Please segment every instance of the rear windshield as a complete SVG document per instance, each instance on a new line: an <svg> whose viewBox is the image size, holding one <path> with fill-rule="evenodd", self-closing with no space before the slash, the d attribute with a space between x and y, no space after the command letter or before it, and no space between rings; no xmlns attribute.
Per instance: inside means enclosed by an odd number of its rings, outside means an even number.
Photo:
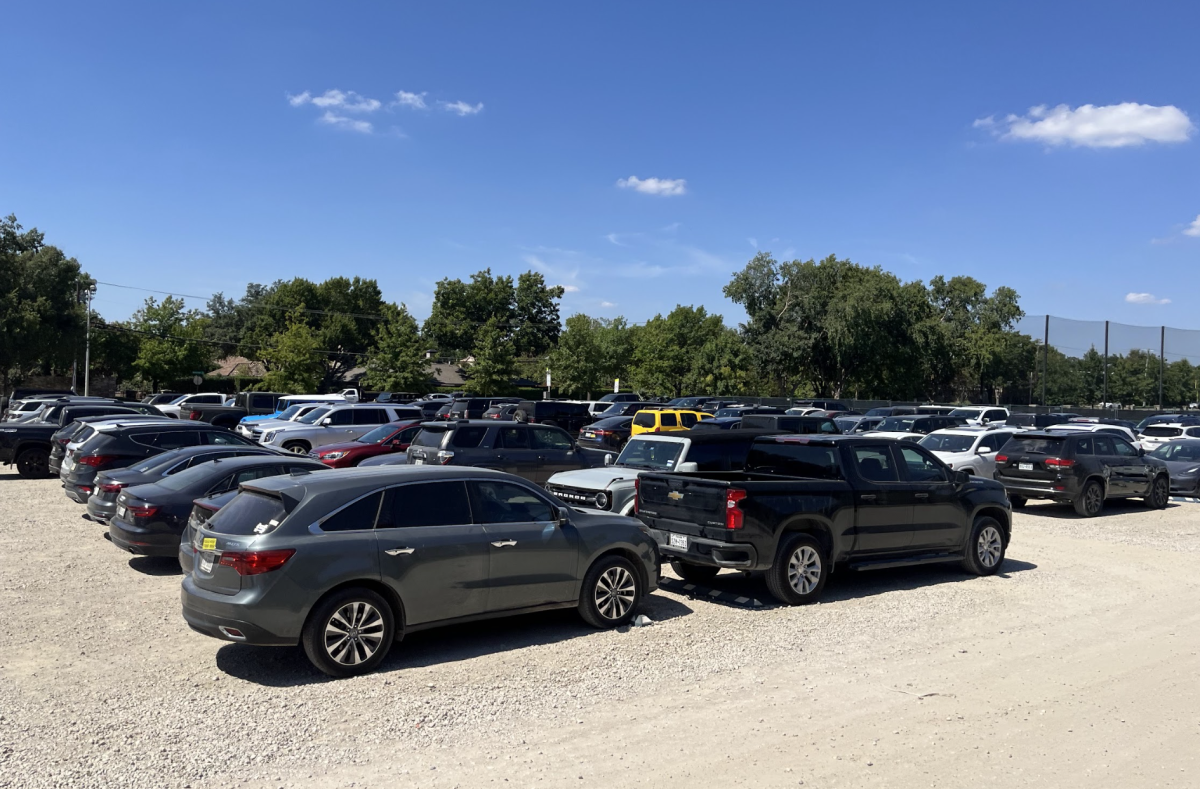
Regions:
<svg viewBox="0 0 1200 789"><path fill-rule="evenodd" d="M760 442L754 444L749 453L746 464L746 471L791 476L825 479L841 479L840 467L834 447L789 442Z"/></svg>
<svg viewBox="0 0 1200 789"><path fill-rule="evenodd" d="M639 412L634 416L633 424L642 427L653 427L656 423L655 414L651 412Z"/></svg>
<svg viewBox="0 0 1200 789"><path fill-rule="evenodd" d="M602 419L588 426L589 429L609 429L607 430L627 428L632 424L632 418L628 417L611 417Z"/></svg>
<svg viewBox="0 0 1200 789"><path fill-rule="evenodd" d="M925 448L931 451L938 452L957 453L969 451L975 443L976 437L967 435L937 434L930 434L921 439L918 443Z"/></svg>
<svg viewBox="0 0 1200 789"><path fill-rule="evenodd" d="M95 428L89 425L90 426L84 426L79 432L72 436L72 441L79 443L83 443L92 437L96 432Z"/></svg>
<svg viewBox="0 0 1200 789"><path fill-rule="evenodd" d="M207 478L214 476L219 466L224 464L215 464L215 458L210 460L203 460L197 464L155 483L159 487L172 491L180 491L194 484L201 482Z"/></svg>
<svg viewBox="0 0 1200 789"><path fill-rule="evenodd" d="M435 448L439 448L447 432L443 430L436 430L422 429L411 443L416 446Z"/></svg>
<svg viewBox="0 0 1200 789"><path fill-rule="evenodd" d="M1181 436L1183 432L1182 428L1167 427L1149 426L1142 431L1144 436L1155 437L1164 437L1168 438Z"/></svg>
<svg viewBox="0 0 1200 789"><path fill-rule="evenodd" d="M1026 437L1014 436L1004 447L1005 452L1011 454L1028 454L1059 455L1066 437Z"/></svg>
<svg viewBox="0 0 1200 789"><path fill-rule="evenodd" d="M220 534L237 535L255 535L267 533L274 530L287 515L281 499L254 492L245 491L239 494L217 512L205 525L206 529ZM181 472L180 476L188 472Z"/></svg>

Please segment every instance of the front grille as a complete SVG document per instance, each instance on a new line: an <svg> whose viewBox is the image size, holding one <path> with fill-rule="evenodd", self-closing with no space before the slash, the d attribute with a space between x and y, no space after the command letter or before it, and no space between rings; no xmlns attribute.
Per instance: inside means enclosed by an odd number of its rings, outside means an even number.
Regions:
<svg viewBox="0 0 1200 789"><path fill-rule="evenodd" d="M555 486L548 486L548 491L565 502L584 507L598 509L608 509L608 494L601 492ZM603 507L598 500L597 496L603 497Z"/></svg>
<svg viewBox="0 0 1200 789"><path fill-rule="evenodd" d="M256 441L260 440L262 436L264 431L261 429L253 429L251 432L251 438Z"/></svg>

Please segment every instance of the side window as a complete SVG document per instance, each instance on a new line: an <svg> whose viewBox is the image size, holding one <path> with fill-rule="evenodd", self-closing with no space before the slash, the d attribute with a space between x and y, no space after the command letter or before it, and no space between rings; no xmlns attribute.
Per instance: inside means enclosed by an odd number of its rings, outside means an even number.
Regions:
<svg viewBox="0 0 1200 789"><path fill-rule="evenodd" d="M1196 427L1190 428L1185 432L1190 437L1200 437L1200 427Z"/></svg>
<svg viewBox="0 0 1200 789"><path fill-rule="evenodd" d="M212 485L207 491L207 495L214 495L232 490L236 485L232 476L227 475Z"/></svg>
<svg viewBox="0 0 1200 789"><path fill-rule="evenodd" d="M899 478L891 455L886 446L874 446L860 447L856 446L853 450L856 466L859 476L866 480L874 482L897 482Z"/></svg>
<svg viewBox="0 0 1200 789"><path fill-rule="evenodd" d="M261 467L243 470L234 475L234 479L233 486L235 486L264 477L277 475L280 470L280 466Z"/></svg>
<svg viewBox="0 0 1200 789"><path fill-rule="evenodd" d="M674 427L678 426L676 414L672 413L663 413L660 415L661 421L661 427Z"/></svg>
<svg viewBox="0 0 1200 789"><path fill-rule="evenodd" d="M201 442L201 437L198 431L183 430L181 431L173 431L157 434L157 439L154 446L166 450L199 445Z"/></svg>
<svg viewBox="0 0 1200 789"><path fill-rule="evenodd" d="M1007 418L1005 412L1001 410L990 410L986 415L989 420L994 421L1003 421Z"/></svg>
<svg viewBox="0 0 1200 789"><path fill-rule="evenodd" d="M1077 457L1083 455L1089 456L1094 454L1093 447L1093 439L1090 437L1080 437L1077 441L1075 447L1075 456Z"/></svg>
<svg viewBox="0 0 1200 789"><path fill-rule="evenodd" d="M497 448L516 449L529 449L528 433L524 428L514 427L501 429L498 433Z"/></svg>
<svg viewBox="0 0 1200 789"><path fill-rule="evenodd" d="M695 425L698 420L694 414L688 413L683 413L679 415L681 424L685 427L690 428Z"/></svg>
<svg viewBox="0 0 1200 789"><path fill-rule="evenodd" d="M377 492L368 495L320 521L320 528L324 531L341 531L366 530L374 528L382 497L382 492Z"/></svg>
<svg viewBox="0 0 1200 789"><path fill-rule="evenodd" d="M487 427L473 426L462 427L454 431L451 441L451 446L464 449L478 447L487 431Z"/></svg>
<svg viewBox="0 0 1200 789"><path fill-rule="evenodd" d="M687 451L681 462L692 462L696 463L700 471L728 471L732 462L740 469L744 465L745 457L748 451L748 444L738 443L706 444L698 444L693 441ZM731 461L731 456L737 456L736 461Z"/></svg>
<svg viewBox="0 0 1200 789"><path fill-rule="evenodd" d="M358 425L376 425L386 423L386 412L382 409L355 409L350 412L353 417L353 424Z"/></svg>
<svg viewBox="0 0 1200 789"><path fill-rule="evenodd" d="M568 451L573 448L571 440L565 432L558 429L546 427L533 427L529 429L532 433L531 442L534 448L551 450Z"/></svg>
<svg viewBox="0 0 1200 789"><path fill-rule="evenodd" d="M835 422L831 420L825 420L819 423L818 432L826 434L839 434L840 432Z"/></svg>
<svg viewBox="0 0 1200 789"><path fill-rule="evenodd" d="M418 433L420 432L420 425L403 429L398 435L393 437L393 442L398 442L401 444L410 444Z"/></svg>
<svg viewBox="0 0 1200 789"><path fill-rule="evenodd" d="M655 418L653 413L649 412L640 412L635 414L633 424L639 427L653 427L655 424Z"/></svg>
<svg viewBox="0 0 1200 789"><path fill-rule="evenodd" d="M159 433L141 433L130 435L130 440L134 443L146 447L156 447L159 436Z"/></svg>
<svg viewBox="0 0 1200 789"><path fill-rule="evenodd" d="M354 417L353 413L353 409L343 409L332 413L328 418L332 426L343 426L353 424Z"/></svg>
<svg viewBox="0 0 1200 789"><path fill-rule="evenodd" d="M272 399L271 395L261 394L253 394L251 397L252 408L257 409L269 409L272 405Z"/></svg>
<svg viewBox="0 0 1200 789"><path fill-rule="evenodd" d="M440 526L467 525L473 523L465 483L460 481L448 481L405 485L389 489L378 523L376 528L410 528Z"/></svg>
<svg viewBox="0 0 1200 789"><path fill-rule="evenodd" d="M1109 437L1096 435L1093 440L1094 451L1096 455L1106 455L1110 456L1115 454L1112 439Z"/></svg>
<svg viewBox="0 0 1200 789"><path fill-rule="evenodd" d="M242 446L255 443L242 438L243 437L229 431L215 430L206 433L207 443L214 445L225 445Z"/></svg>
<svg viewBox="0 0 1200 789"><path fill-rule="evenodd" d="M931 482L945 482L947 478L943 469L936 461L914 448L907 446L901 446L900 451L906 467L908 479L912 481Z"/></svg>
<svg viewBox="0 0 1200 789"><path fill-rule="evenodd" d="M474 495L476 522L486 524L509 523L546 522L554 520L553 510L550 505L527 488L507 482L469 482Z"/></svg>
<svg viewBox="0 0 1200 789"><path fill-rule="evenodd" d="M1137 451L1124 439L1115 437L1112 439L1116 452L1116 454L1123 457L1138 457Z"/></svg>

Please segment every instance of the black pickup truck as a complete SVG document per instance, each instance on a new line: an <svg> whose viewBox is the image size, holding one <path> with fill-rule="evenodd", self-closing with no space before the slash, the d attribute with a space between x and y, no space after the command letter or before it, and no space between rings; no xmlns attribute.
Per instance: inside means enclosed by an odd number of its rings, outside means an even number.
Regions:
<svg viewBox="0 0 1200 789"><path fill-rule="evenodd" d="M722 567L764 573L770 592L783 603L794 605L815 601L834 566L868 569L942 562L960 562L966 571L984 576L999 570L1011 535L1011 505L1001 484L952 470L923 448L910 442L862 436L788 435L756 438L741 472L644 473L640 476L636 512L657 541L660 552L685 580L710 580Z"/></svg>
<svg viewBox="0 0 1200 789"><path fill-rule="evenodd" d="M202 421L233 430L245 416L270 415L276 413L279 399L287 396L286 394L265 392L240 392L235 395L235 402L234 406L203 405L185 406L180 409L180 419Z"/></svg>
<svg viewBox="0 0 1200 789"><path fill-rule="evenodd" d="M107 402L69 402L56 405L45 411L46 420L41 421L0 423L0 464L16 465L18 473L23 477L36 478L51 476L50 457L52 449L52 437L63 427L83 417L95 417L109 415L137 415L162 416L157 408L139 403Z"/></svg>

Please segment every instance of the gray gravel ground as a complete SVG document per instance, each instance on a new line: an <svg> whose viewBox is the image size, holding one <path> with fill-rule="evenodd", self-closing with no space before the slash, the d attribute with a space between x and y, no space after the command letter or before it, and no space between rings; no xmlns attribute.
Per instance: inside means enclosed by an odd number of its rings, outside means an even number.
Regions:
<svg viewBox="0 0 1200 789"><path fill-rule="evenodd" d="M938 641L940 623L962 621L1007 609L1047 610L1091 570L1064 552L1051 567L1026 542L1098 540L1166 552L1193 552L1200 548L1200 505L1178 505L1157 513L1131 502L1092 522L1076 519L1068 508L1034 504L1018 516L1015 541L1002 575L979 580L946 566L834 576L820 606L751 610L664 592L653 595L642 609L656 624L623 632L594 632L566 611L420 633L402 642L375 675L333 682L311 668L299 650L257 648L218 642L189 631L178 612L179 569L172 561L128 557L103 540L103 528L82 518L83 508L67 500L55 480L31 481L0 475L0 787L302 785L384 765L399 768L420 754L460 752L483 743L517 743L526 726L573 727L599 710L636 709L651 694L695 688L734 672L770 675L774 667L810 661L830 675L917 654ZM716 587L768 600L761 580L723 573Z"/></svg>

